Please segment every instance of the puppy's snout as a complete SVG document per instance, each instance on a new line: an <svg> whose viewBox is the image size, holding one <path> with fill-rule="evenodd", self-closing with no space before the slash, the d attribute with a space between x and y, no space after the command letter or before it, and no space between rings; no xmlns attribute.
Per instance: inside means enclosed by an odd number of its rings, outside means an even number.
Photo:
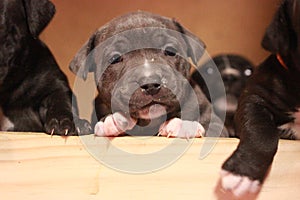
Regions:
<svg viewBox="0 0 300 200"><path fill-rule="evenodd" d="M221 74L222 76L223 81L226 82L234 82L238 80L241 76L240 71L234 68L227 68L223 70Z"/></svg>
<svg viewBox="0 0 300 200"><path fill-rule="evenodd" d="M163 66L157 63L153 63L147 60L146 60L144 64L142 66L135 70L138 85L143 93L148 95L152 95L152 96L158 93L163 85L165 84L165 81L163 81L163 69L167 66Z"/></svg>
<svg viewBox="0 0 300 200"><path fill-rule="evenodd" d="M233 82L238 80L238 77L234 75L230 74L223 77L224 82Z"/></svg>
<svg viewBox="0 0 300 200"><path fill-rule="evenodd" d="M159 83L147 83L149 84L145 84L140 86L143 92L145 92L145 93L150 95L154 95L158 93L161 87L161 84Z"/></svg>
<svg viewBox="0 0 300 200"><path fill-rule="evenodd" d="M141 88L143 92L150 95L154 95L158 93L161 88L161 76L160 78L159 74L152 73L150 76L142 76L139 81L140 88Z"/></svg>

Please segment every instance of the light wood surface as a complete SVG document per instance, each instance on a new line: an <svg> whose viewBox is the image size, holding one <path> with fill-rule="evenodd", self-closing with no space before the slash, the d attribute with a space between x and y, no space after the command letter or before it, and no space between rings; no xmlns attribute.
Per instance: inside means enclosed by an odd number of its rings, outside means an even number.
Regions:
<svg viewBox="0 0 300 200"><path fill-rule="evenodd" d="M96 138L92 136L63 138L58 136L51 137L41 133L2 133L0 135L0 200L27 199L84 199L140 199L144 200L163 199L233 199L232 195L220 189L219 180L220 166L236 147L238 143L238 139L229 139L209 140L208 138L196 139L184 154L173 163L159 170L153 169L152 173L135 174L118 171L104 165L95 159L97 155L89 153L93 147L86 146L86 140L101 146L99 150L108 156L115 157L121 160L120 164L126 164L123 159L109 150L113 146L133 154L144 155L162 150L169 145L184 145L189 142L182 139L181 143L175 144L173 140L161 137L143 138L124 137L113 139L112 141ZM258 196L248 196L247 199L300 199L300 144L296 141L281 140L279 149L268 177L261 191ZM216 143L210 153L204 158L200 160L200 152L209 142L212 144ZM130 166L138 165L138 160Z"/></svg>

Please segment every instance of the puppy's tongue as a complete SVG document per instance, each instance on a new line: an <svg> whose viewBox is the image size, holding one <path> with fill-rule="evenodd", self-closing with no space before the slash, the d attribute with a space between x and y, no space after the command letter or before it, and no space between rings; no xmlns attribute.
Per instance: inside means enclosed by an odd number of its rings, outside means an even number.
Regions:
<svg viewBox="0 0 300 200"><path fill-rule="evenodd" d="M143 119L152 119L160 117L167 114L165 106L163 106L159 104L154 104L149 107L143 109L139 111L139 117Z"/></svg>

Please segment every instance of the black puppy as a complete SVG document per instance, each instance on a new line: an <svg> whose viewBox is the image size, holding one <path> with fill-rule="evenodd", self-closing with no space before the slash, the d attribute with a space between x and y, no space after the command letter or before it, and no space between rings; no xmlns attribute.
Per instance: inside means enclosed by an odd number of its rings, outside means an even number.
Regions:
<svg viewBox="0 0 300 200"><path fill-rule="evenodd" d="M236 129L237 133L240 138L240 143L235 151L223 165L222 180L223 187L233 191L236 195L240 195L248 191L253 192L258 191L267 174L277 150L278 142L282 133L292 139L300 139L299 134L290 129L285 129L281 126L287 124L297 126L294 116L300 105L300 0L284 0L274 17L272 22L268 28L261 45L272 53L257 69L250 78L245 90L240 99L238 108L235 119Z"/></svg>
<svg viewBox="0 0 300 200"><path fill-rule="evenodd" d="M45 132L49 134L68 135L73 135L79 132L86 133L90 131L91 127L87 121L79 119L76 110L73 118L72 109L72 93L69 87L67 78L59 68L53 56L47 47L37 38L52 18L55 12L55 8L53 4L47 0L2 0L0 3L0 38L1 42L0 47L0 130L5 131L30 131Z"/></svg>
<svg viewBox="0 0 300 200"><path fill-rule="evenodd" d="M175 20L141 11L124 15L114 19L96 31L75 57L70 66L71 70L84 79L89 71L94 72L99 94L95 103L98 119L103 119L95 125L95 134L101 136L118 136L133 129L130 134L139 134L154 135L158 133L163 136L182 137L199 137L207 135L227 136L227 132L223 127L222 121L212 112L211 105L199 87L190 81L189 72L192 62L196 63L204 51L204 43L184 28ZM191 63L188 58L192 59Z"/></svg>
<svg viewBox="0 0 300 200"><path fill-rule="evenodd" d="M251 62L245 58L239 55L229 54L223 54L216 56L199 67L199 69L195 70L192 75L192 79L199 85L206 96L211 102L211 95L207 86L208 84L215 93L214 100L213 104L215 113L222 118L222 114L226 113L225 124L226 127L229 132L230 136L235 136L234 127L234 115L236 111L238 103L238 100L244 88L245 88L246 82L252 73L253 69L253 66ZM218 73L220 74L223 81L224 86L218 83L216 80ZM221 87L225 87L226 98L221 92L215 92L223 88ZM214 65L217 67L218 71L215 71ZM205 79L201 76L206 76Z"/></svg>

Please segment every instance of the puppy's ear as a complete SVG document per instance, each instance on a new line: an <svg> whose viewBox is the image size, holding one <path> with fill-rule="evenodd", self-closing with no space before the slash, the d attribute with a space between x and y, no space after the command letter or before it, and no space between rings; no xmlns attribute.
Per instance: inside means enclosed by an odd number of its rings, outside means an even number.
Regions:
<svg viewBox="0 0 300 200"><path fill-rule="evenodd" d="M91 37L81 48L77 53L71 62L69 66L69 69L75 74L79 77L85 80L87 79L87 75L89 71L90 72L94 71L95 67L95 63L93 59L93 55L94 44L96 36L96 33L94 33Z"/></svg>
<svg viewBox="0 0 300 200"><path fill-rule="evenodd" d="M206 47L205 43L196 36L189 31L185 28L177 21L174 18L173 21L174 23L178 29L178 31L182 33L185 41L188 47L188 56L191 58L195 65L197 65L198 62L201 57L204 53Z"/></svg>
<svg viewBox="0 0 300 200"><path fill-rule="evenodd" d="M50 1L46 0L25 0L24 3L25 10L26 14L28 27L33 37L38 37L39 35L52 19L55 13L55 7Z"/></svg>
<svg viewBox="0 0 300 200"><path fill-rule="evenodd" d="M290 50L291 35L290 34L290 22L288 14L288 8L287 1L284 1L281 5L273 18L273 19L269 26L268 26L262 41L262 47L267 50L273 53L280 53L284 55L286 53Z"/></svg>

